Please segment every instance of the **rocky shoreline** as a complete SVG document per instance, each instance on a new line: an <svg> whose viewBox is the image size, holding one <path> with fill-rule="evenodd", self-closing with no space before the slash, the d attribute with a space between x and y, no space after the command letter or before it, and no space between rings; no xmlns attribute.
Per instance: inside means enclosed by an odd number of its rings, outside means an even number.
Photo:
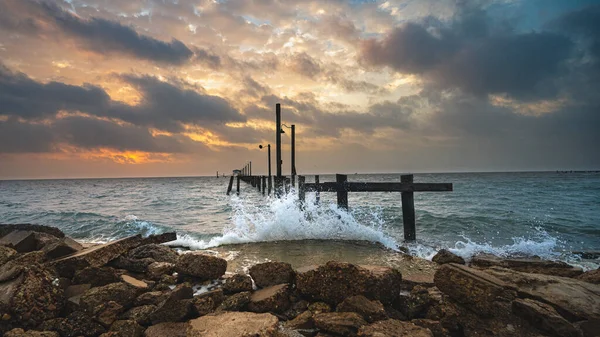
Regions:
<svg viewBox="0 0 600 337"><path fill-rule="evenodd" d="M66 337L77 336L170 336L267 336L271 337L332 336L436 336L600 336L600 269L587 272L564 263L537 259L503 259L488 255L475 256L467 267L462 258L442 249L434 258L435 270L431 274L403 276L399 269L377 266L368 266L332 261L322 265L293 269L289 263L269 262L253 265L246 274L226 274L227 260L201 252L180 253L162 244L177 239L174 232L144 238L139 235L87 248L55 228L37 225L0 225L0 333L7 337L22 336Z"/></svg>

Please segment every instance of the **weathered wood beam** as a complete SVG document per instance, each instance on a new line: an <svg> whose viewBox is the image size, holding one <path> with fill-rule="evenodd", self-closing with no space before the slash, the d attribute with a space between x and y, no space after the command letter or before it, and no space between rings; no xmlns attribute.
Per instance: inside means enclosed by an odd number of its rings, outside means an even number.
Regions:
<svg viewBox="0 0 600 337"><path fill-rule="evenodd" d="M453 191L453 183L388 183L384 182L378 183L369 182L371 183L351 182L342 183L334 182L325 182L323 183L306 183L305 186L306 191L325 192L446 192Z"/></svg>

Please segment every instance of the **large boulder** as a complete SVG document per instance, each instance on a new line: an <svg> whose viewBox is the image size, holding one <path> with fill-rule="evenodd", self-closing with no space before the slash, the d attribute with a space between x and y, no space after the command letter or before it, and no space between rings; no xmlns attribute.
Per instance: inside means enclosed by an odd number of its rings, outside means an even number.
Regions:
<svg viewBox="0 0 600 337"><path fill-rule="evenodd" d="M74 276L75 271L89 267L100 267L140 244L141 239L141 235L136 235L105 244L84 249L76 253L60 259L51 262L51 265L54 266L61 276L70 278Z"/></svg>
<svg viewBox="0 0 600 337"><path fill-rule="evenodd" d="M213 312L221 305L225 299L222 289L217 289L212 291L211 291L195 296L192 301L192 308L194 316L203 316Z"/></svg>
<svg viewBox="0 0 600 337"><path fill-rule="evenodd" d="M227 294L231 294L246 291L250 291L253 289L252 284L252 280L250 276L241 274L236 274L226 279L223 285L222 290Z"/></svg>
<svg viewBox="0 0 600 337"><path fill-rule="evenodd" d="M568 277L575 277L583 273L582 269L560 261L552 261L530 258L520 258L504 259L488 254L481 254L473 257L470 266L480 268L501 267L527 273L545 274L548 275Z"/></svg>
<svg viewBox="0 0 600 337"><path fill-rule="evenodd" d="M532 326L552 336L559 337L575 337L579 336L577 329L570 323L556 312L556 310L550 305L530 299L517 299L512 302L512 310L514 314L530 322Z"/></svg>
<svg viewBox="0 0 600 337"><path fill-rule="evenodd" d="M186 337L189 324L187 322L177 323L169 322L165 322L150 326L144 332L144 337Z"/></svg>
<svg viewBox="0 0 600 337"><path fill-rule="evenodd" d="M249 311L261 313L262 312L272 312L281 313L285 311L290 305L289 295L290 291L288 284L280 284L255 291L250 298L250 302L248 304Z"/></svg>
<svg viewBox="0 0 600 337"><path fill-rule="evenodd" d="M68 237L64 237L56 241L44 246L43 249L44 252L49 259L55 259L69 255L84 249L82 245L78 242Z"/></svg>
<svg viewBox="0 0 600 337"><path fill-rule="evenodd" d="M465 260L461 257L447 250L443 249L441 249L432 259L432 261L437 263L439 264L454 263L461 264L465 265Z"/></svg>
<svg viewBox="0 0 600 337"><path fill-rule="evenodd" d="M0 224L0 238L1 238L13 231L31 231L41 233L49 234L58 238L61 238L65 236L63 232L59 229L55 227L47 226L43 225L27 224Z"/></svg>
<svg viewBox="0 0 600 337"><path fill-rule="evenodd" d="M563 277L519 272L507 269L497 268L493 268L485 271L496 278L500 279L513 287L518 287L518 293L520 298L530 298L550 305L555 308L558 313L569 321L573 322L581 320L600 320L600 285L593 284L575 279Z"/></svg>
<svg viewBox="0 0 600 337"><path fill-rule="evenodd" d="M330 313L322 313L313 315L313 319L316 327L327 332L345 336L355 336L358 331L362 326L367 325L367 323L359 314L352 312L334 312Z"/></svg>
<svg viewBox="0 0 600 337"><path fill-rule="evenodd" d="M141 325L150 325L153 313L157 310L157 306L153 305L141 305L143 306L134 307L125 312L120 318L128 320L132 320L136 322Z"/></svg>
<svg viewBox="0 0 600 337"><path fill-rule="evenodd" d="M155 324L163 322L178 322L186 320L190 315L192 311L192 305L193 289L189 286L185 284L181 284L174 289L169 295L165 301L159 304L156 311L152 314L151 319L152 323Z"/></svg>
<svg viewBox="0 0 600 337"><path fill-rule="evenodd" d="M217 312L226 311L240 311L244 310L250 301L252 294L251 292L241 292L228 297L218 306L216 310Z"/></svg>
<svg viewBox="0 0 600 337"><path fill-rule="evenodd" d="M0 245L8 247L13 249L20 253L29 252L37 250L37 245L36 233L32 231L16 230L9 233L0 239Z"/></svg>
<svg viewBox="0 0 600 337"><path fill-rule="evenodd" d="M61 310L64 304L63 297L63 289L54 282L55 277L50 271L38 265L33 265L29 266L23 266L15 277L0 284L0 317L5 320L14 321L18 321L23 327L35 327L45 320L57 317Z"/></svg>
<svg viewBox="0 0 600 337"><path fill-rule="evenodd" d="M317 267L308 267L297 270L296 279L296 285L299 292L308 297L317 300L322 300L331 304L336 305L341 302L347 297L355 295L363 295L370 299L378 300L385 304L392 303L399 295L400 288L402 277L400 272L396 269L384 267L358 266L352 264L340 262L330 261L324 265Z"/></svg>
<svg viewBox="0 0 600 337"><path fill-rule="evenodd" d="M435 274L434 279L436 287L455 301L469 307L484 316L490 316L494 314L496 310L495 301L501 299L511 300L516 297L516 292L507 284L499 279L484 272L458 264L451 263L442 265Z"/></svg>
<svg viewBox="0 0 600 337"><path fill-rule="evenodd" d="M131 250L127 255L129 258L136 259L150 258L157 262L161 262L176 263L179 256L174 250L164 245L156 244L149 244L140 246Z"/></svg>
<svg viewBox="0 0 600 337"><path fill-rule="evenodd" d="M220 314L203 316L199 318L189 321L187 337L245 337L249 336L262 337L273 337L277 336L278 324L278 318L268 313L262 313L262 314L246 312L229 312Z"/></svg>
<svg viewBox="0 0 600 337"><path fill-rule="evenodd" d="M418 326L413 323L390 319L390 320L381 321L362 327L358 332L358 337L433 337L432 333L429 329Z"/></svg>
<svg viewBox="0 0 600 337"><path fill-rule="evenodd" d="M338 305L336 310L339 312L353 312L357 313L363 317L367 322L372 322L388 318L386 312L381 302L377 301L372 301L368 299L362 295L355 295L347 298Z"/></svg>
<svg viewBox="0 0 600 337"><path fill-rule="evenodd" d="M81 295L80 302L82 309L89 313L93 313L95 308L106 302L113 301L124 307L129 307L137 296L138 294L138 289L122 282L118 282L99 287L92 288Z"/></svg>
<svg viewBox="0 0 600 337"><path fill-rule="evenodd" d="M92 287L97 287L102 286L120 281L120 276L125 273L125 270L112 268L113 267L104 266L102 267L87 267L83 269L76 271L73 278L73 283L78 284L91 284Z"/></svg>
<svg viewBox="0 0 600 337"><path fill-rule="evenodd" d="M256 264L249 269L249 273L255 283L259 287L266 287L279 284L288 283L294 283L295 274L294 271L289 263L279 262L266 262L264 263Z"/></svg>
<svg viewBox="0 0 600 337"><path fill-rule="evenodd" d="M600 284L600 269L595 269L597 270L591 270L584 273L578 276L577 275L577 279L590 283L596 284Z"/></svg>
<svg viewBox="0 0 600 337"><path fill-rule="evenodd" d="M227 267L227 263L224 259L200 253L192 252L180 256L176 263L175 268L178 273L195 277L201 280L211 280L216 279L224 275Z"/></svg>

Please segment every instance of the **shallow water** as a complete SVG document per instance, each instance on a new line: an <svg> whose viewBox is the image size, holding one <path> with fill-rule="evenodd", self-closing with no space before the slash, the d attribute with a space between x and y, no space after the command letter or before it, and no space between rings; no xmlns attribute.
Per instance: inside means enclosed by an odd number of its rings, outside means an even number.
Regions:
<svg viewBox="0 0 600 337"><path fill-rule="evenodd" d="M137 233L147 234L175 230L180 234L176 244L196 249L212 249L231 244L296 240L324 240L334 246L335 240L364 240L377 243L395 251L403 242L402 216L399 193L349 193L349 213L336 208L334 193L322 193L320 206L314 205L314 194L308 193L306 207L300 208L294 195L279 200L265 197L243 182L241 196L225 196L228 178L194 177L183 178L105 179L16 181L0 181L0 223L36 223L57 226L70 236L85 241L106 241ZM417 222L417 242L407 245L412 255L431 258L438 248L447 248L467 258L478 252L488 252L500 255L537 255L544 258L561 260L588 268L598 268L598 260L583 261L571 251L600 251L600 173L535 173L518 173L415 174L415 182L449 182L454 184L454 192L432 192L414 193ZM272 245L247 245L248 259L291 259L288 243ZM339 250L318 249L323 259L352 259L355 251L357 256L366 255L365 260L378 259L382 253L359 245ZM400 181L399 174L378 174L374 175L349 175L349 181ZM301 254L307 263L314 259L310 250ZM335 181L335 176L321 176L321 181ZM302 251L300 244L290 253ZM307 183L314 177L308 176Z"/></svg>

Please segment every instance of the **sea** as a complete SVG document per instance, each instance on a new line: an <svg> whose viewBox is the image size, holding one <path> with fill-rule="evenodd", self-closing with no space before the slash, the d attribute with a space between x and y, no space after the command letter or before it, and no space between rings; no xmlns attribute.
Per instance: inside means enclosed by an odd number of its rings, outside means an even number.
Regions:
<svg viewBox="0 0 600 337"><path fill-rule="evenodd" d="M588 270L600 267L598 255L583 257L577 252L600 252L600 172L513 172L509 173L471 173L415 174L414 181L425 183L453 183L453 192L418 192L414 194L416 215L417 241L404 243L400 193L349 192L349 210L337 208L335 193L322 192L318 203L315 193L307 193L305 203L299 203L295 189L281 198L265 195L242 181L240 194L226 195L229 177L128 178L116 179L22 180L0 181L0 224L29 223L56 226L72 238L91 243L105 242L140 233L146 235L176 231L178 239L168 244L179 249L201 250L225 257L236 270L242 270L255 263L272 260L291 262L295 266L323 263L331 259L364 264L393 265L401 251L430 260L440 248L447 249L467 259L479 253L489 253L504 257L537 257L565 262ZM400 182L400 174L350 174L347 180L359 182ZM320 175L320 182L335 181L335 175ZM314 176L306 176L306 182L314 182Z"/></svg>

